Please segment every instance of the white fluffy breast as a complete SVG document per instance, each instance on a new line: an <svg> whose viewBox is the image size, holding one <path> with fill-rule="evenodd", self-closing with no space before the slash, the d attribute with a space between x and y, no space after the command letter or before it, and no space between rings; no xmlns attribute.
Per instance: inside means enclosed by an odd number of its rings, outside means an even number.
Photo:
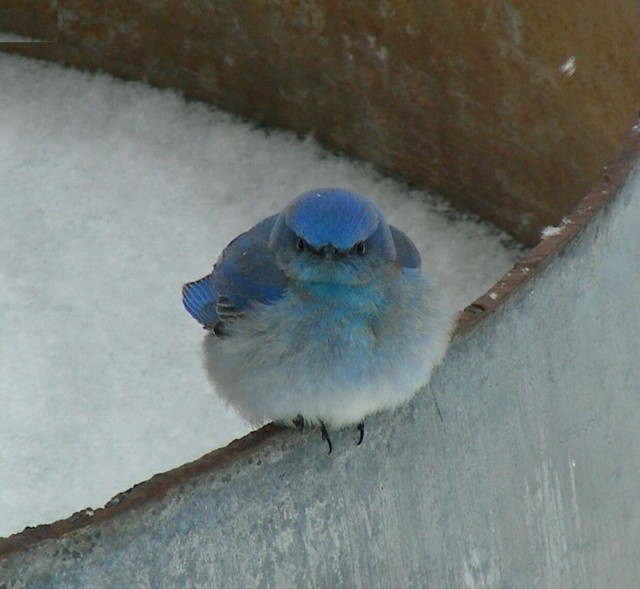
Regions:
<svg viewBox="0 0 640 589"><path fill-rule="evenodd" d="M256 426L269 421L290 422L301 414L307 422L321 421L334 428L361 422L365 417L380 410L394 407L408 400L428 379L435 364L440 361L447 343L451 324L450 315L435 302L423 276L416 271L397 272L381 300L377 296L374 308L346 309L335 300L314 299L291 290L276 304L258 306L231 327L229 337L220 338L210 333L204 341L204 363L218 393Z"/></svg>

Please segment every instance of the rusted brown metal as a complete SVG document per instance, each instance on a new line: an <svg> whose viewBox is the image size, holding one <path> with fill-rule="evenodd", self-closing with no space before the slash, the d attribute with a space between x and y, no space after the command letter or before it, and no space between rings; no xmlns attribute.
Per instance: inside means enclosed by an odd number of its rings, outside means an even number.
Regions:
<svg viewBox="0 0 640 589"><path fill-rule="evenodd" d="M25 37L42 41L56 41L58 28L58 0L3 0L0 4L0 32L18 34Z"/></svg>
<svg viewBox="0 0 640 589"><path fill-rule="evenodd" d="M636 0L618 0L605 6L597 0L569 0L559 3L522 0L511 2L441 0L433 2L338 2L334 0L248 0L240 6L230 0L203 3L192 0L64 0L59 5L59 44L14 44L8 49L85 69L106 71L119 76L181 90L186 96L207 101L260 122L315 135L324 145L374 163L381 169L429 187L496 224L530 245L537 243L540 228L553 223L567 213L597 180L601 166L617 154L640 101L640 9Z"/></svg>

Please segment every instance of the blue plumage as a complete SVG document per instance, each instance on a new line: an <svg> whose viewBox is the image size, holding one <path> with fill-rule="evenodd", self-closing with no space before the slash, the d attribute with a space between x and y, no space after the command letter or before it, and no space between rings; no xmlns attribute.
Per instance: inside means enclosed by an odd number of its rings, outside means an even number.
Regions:
<svg viewBox="0 0 640 589"><path fill-rule="evenodd" d="M332 243L337 249L347 249L354 246L357 241L365 239L373 234L379 223L379 211L371 201L353 193L338 189L325 189L306 193L300 196L287 211L286 216L287 223L294 233L304 238L311 245L317 248Z"/></svg>
<svg viewBox="0 0 640 589"><path fill-rule="evenodd" d="M407 235L398 229L392 226L390 226L392 236L399 262L405 269L419 269L421 266L421 257L416 247Z"/></svg>
<svg viewBox="0 0 640 589"><path fill-rule="evenodd" d="M215 265L212 273L195 282L185 284L183 288L183 303L188 312L206 328L212 329L222 321L240 314L252 304L273 302L282 296L287 283L285 277L274 263L273 255L268 248L268 240L277 216L277 214L262 221L248 231L235 238L222 253ZM223 302L218 310L219 297Z"/></svg>
<svg viewBox="0 0 640 589"><path fill-rule="evenodd" d="M216 301L217 297L213 289L212 275L210 274L194 282L183 285L183 304L190 315L204 326L212 330L219 320L216 310Z"/></svg>
<svg viewBox="0 0 640 589"><path fill-rule="evenodd" d="M342 189L330 188L311 191L298 197L280 213L267 218L233 240L219 257L210 275L183 286L183 303L188 312L212 333L204 339L205 365L218 393L256 425L267 420L319 422L327 439L326 424L337 428L350 423L361 423L367 415L405 402L424 384L446 348L452 318L422 273L420 255L408 235L388 225L380 209L366 197Z"/></svg>

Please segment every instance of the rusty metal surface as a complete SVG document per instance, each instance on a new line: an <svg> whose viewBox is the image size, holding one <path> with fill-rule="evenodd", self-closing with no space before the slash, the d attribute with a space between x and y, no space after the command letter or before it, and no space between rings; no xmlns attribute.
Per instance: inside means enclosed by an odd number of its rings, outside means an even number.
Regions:
<svg viewBox="0 0 640 589"><path fill-rule="evenodd" d="M53 41L57 40L58 20L58 0L3 0L0 4L0 32L17 34L26 37L46 41Z"/></svg>
<svg viewBox="0 0 640 589"><path fill-rule="evenodd" d="M203 100L263 123L314 134L324 145L372 162L381 169L439 191L451 201L476 212L530 245L537 243L540 228L568 213L599 177L601 166L616 157L640 101L640 7L635 0L617 0L604 6L596 0L540 3L534 0L498 3L488 0L473 3L442 0L427 3L318 0L248 0L240 5L235 1L65 0L59 6L59 44L45 46L13 45L5 49L165 87L176 87L189 97Z"/></svg>

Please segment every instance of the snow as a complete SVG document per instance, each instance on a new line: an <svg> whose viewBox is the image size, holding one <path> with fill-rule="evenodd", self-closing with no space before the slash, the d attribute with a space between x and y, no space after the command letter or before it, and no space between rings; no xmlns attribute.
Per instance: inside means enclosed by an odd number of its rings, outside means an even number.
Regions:
<svg viewBox="0 0 640 589"><path fill-rule="evenodd" d="M558 235L562 232L562 227L550 226L545 226L541 231L541 239L546 239Z"/></svg>
<svg viewBox="0 0 640 589"><path fill-rule="evenodd" d="M155 474L187 462L250 431L249 425L219 401L207 381L200 359L202 331L181 307L181 284L207 274L219 252L231 239L302 192L318 186L338 185L371 195L386 210L391 221L413 237L422 253L425 269L436 277L451 304L461 309L494 283L521 253L498 230L456 212L440 199L379 176L368 166L331 155L309 138L261 129L204 105L186 102L178 94L12 56L0 56L0 383L0 536L59 519L85 507L103 505L111 496Z"/></svg>
<svg viewBox="0 0 640 589"><path fill-rule="evenodd" d="M561 74L567 77L570 77L574 75L576 70L576 56L570 56L559 68Z"/></svg>
<svg viewBox="0 0 640 589"><path fill-rule="evenodd" d="M0 31L0 43L4 43L9 42L9 43L22 42L47 42L41 40L23 36L11 33L5 32Z"/></svg>
<svg viewBox="0 0 640 589"><path fill-rule="evenodd" d="M562 233L562 232L566 226L571 224L573 222L568 218L564 216L558 226L545 226L541 231L540 236L542 240L548 239L548 238L556 236Z"/></svg>

